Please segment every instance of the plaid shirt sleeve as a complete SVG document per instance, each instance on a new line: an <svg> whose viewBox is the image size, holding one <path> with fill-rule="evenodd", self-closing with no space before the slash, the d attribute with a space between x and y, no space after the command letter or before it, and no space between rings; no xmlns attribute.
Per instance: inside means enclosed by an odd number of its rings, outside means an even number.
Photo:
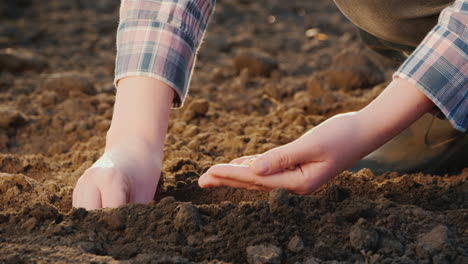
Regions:
<svg viewBox="0 0 468 264"><path fill-rule="evenodd" d="M468 53L468 0L457 0L454 4L444 9L440 15L438 24L437 24L418 47L402 65L394 75L394 77L400 77L410 81L418 87L424 94L430 98L457 130L466 131L468 124Z"/></svg>
<svg viewBox="0 0 468 264"><path fill-rule="evenodd" d="M117 34L117 52L114 85L120 79L127 76L149 76L165 82L175 90L173 107L178 107L182 105L187 92L198 49L202 39L215 4L215 0L123 0L120 9L120 21Z"/></svg>

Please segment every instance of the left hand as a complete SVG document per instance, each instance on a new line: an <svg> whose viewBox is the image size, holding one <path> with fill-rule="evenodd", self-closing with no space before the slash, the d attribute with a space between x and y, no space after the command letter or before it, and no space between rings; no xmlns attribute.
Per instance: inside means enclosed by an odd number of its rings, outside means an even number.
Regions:
<svg viewBox="0 0 468 264"><path fill-rule="evenodd" d="M219 164L212 167L204 174L199 178L199 185L203 188L223 186L227 186L237 188L242 188L250 190L258 190L269 191L278 188L285 188L292 192L299 194L305 194L309 193L327 181L328 177L321 174L310 175L309 171L318 171L314 168L320 167L320 162L302 164L268 175L262 175L256 174L254 169L241 163L251 157L242 157L232 161L228 164Z"/></svg>
<svg viewBox="0 0 468 264"><path fill-rule="evenodd" d="M253 157L246 157L234 160L229 164L221 164L213 166L204 174L200 178L198 182L201 188L223 186L260 190L271 190L277 188L285 188L292 192L303 194L311 192L379 147L398 134L425 113L432 109L434 105L413 83L396 77L383 92L367 106L358 112L354 112L335 116L312 129L295 141ZM254 158L250 166L242 165L243 161Z"/></svg>
<svg viewBox="0 0 468 264"><path fill-rule="evenodd" d="M199 184L202 188L222 186L268 191L277 188L285 188L292 192L300 194L306 194L311 192L351 165L361 157L359 148L348 147L343 149L349 138L341 136L352 133L354 119L356 118L355 113L335 117L310 131L298 139L288 144L268 151L260 155L249 156L236 159L227 164L219 164L212 167L200 177Z"/></svg>

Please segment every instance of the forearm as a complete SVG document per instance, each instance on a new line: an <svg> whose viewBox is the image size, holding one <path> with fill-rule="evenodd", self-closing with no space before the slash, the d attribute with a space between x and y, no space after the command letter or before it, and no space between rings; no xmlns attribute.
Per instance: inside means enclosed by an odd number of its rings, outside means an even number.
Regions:
<svg viewBox="0 0 468 264"><path fill-rule="evenodd" d="M351 166L356 162L382 145L397 135L425 113L429 111L433 106L432 102L414 86L405 80L397 78L391 82L381 95L360 111L338 115L326 121L317 127L311 130L302 137L307 138L307 144L310 144L310 148L315 149L323 159L332 161L333 173L337 173Z"/></svg>
<svg viewBox="0 0 468 264"><path fill-rule="evenodd" d="M174 94L173 89L163 82L153 78L138 76L134 76L121 79L118 83L112 123L107 135L106 148L124 140L132 138L144 141L149 147L162 149L167 129L170 109Z"/></svg>
<svg viewBox="0 0 468 264"><path fill-rule="evenodd" d="M362 152L366 155L391 139L401 132L424 114L430 111L435 105L422 92L411 83L406 80L399 78L395 78L381 94L367 106L357 113L357 120L361 133L358 141L362 141Z"/></svg>

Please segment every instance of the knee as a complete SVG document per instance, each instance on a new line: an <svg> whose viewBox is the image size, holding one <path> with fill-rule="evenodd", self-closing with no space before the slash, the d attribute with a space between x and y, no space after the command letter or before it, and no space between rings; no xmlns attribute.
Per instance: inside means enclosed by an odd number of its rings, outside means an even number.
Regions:
<svg viewBox="0 0 468 264"><path fill-rule="evenodd" d="M335 2L344 15L357 26L371 34L388 41L412 46L416 46L421 42L424 37L437 22L438 16L443 9L454 0L417 0L413 1L397 0L335 0Z"/></svg>

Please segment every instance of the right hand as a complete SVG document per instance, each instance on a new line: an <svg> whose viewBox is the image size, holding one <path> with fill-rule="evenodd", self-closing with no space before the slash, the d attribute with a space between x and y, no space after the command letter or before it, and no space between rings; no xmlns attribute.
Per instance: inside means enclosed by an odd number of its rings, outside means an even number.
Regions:
<svg viewBox="0 0 468 264"><path fill-rule="evenodd" d="M116 146L107 150L105 154L89 168L84 173L79 179L73 193L73 207L81 207L89 210L108 207L117 207L129 203L149 203L153 198L156 190L160 175L161 158L154 155L160 151L152 151L142 142L132 142L129 140L124 144Z"/></svg>
<svg viewBox="0 0 468 264"><path fill-rule="evenodd" d="M167 127L170 109L174 93L172 88L157 79L140 76L132 76L121 79L118 84L112 124L106 136L106 143L105 156L100 159L79 178L73 194L73 206L88 209L95 209L105 207L115 207L129 203L148 203L153 199L160 176L162 153Z"/></svg>

